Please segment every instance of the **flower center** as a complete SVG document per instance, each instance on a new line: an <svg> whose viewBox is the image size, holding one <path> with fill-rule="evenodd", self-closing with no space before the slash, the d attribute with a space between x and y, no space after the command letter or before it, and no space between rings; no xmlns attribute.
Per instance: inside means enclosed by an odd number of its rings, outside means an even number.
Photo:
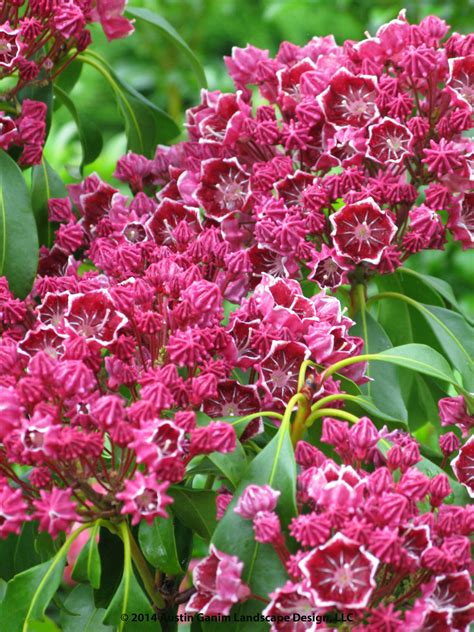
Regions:
<svg viewBox="0 0 474 632"><path fill-rule="evenodd" d="M387 143L389 147L392 151L397 152L401 150L402 148L402 142L400 138L396 136L389 136L387 140Z"/></svg>
<svg viewBox="0 0 474 632"><path fill-rule="evenodd" d="M334 580L339 590L343 590L352 586L353 578L353 574L349 564L345 563L343 566L337 569L334 576Z"/></svg>
<svg viewBox="0 0 474 632"><path fill-rule="evenodd" d="M358 224L355 228L354 235L355 233L355 238L359 241L369 241L371 236L371 232L366 222L363 222Z"/></svg>
<svg viewBox="0 0 474 632"><path fill-rule="evenodd" d="M271 380L275 387L282 388L286 386L288 382L290 373L285 373L282 369L277 369L272 372L271 376Z"/></svg>
<svg viewBox="0 0 474 632"><path fill-rule="evenodd" d="M154 512L157 508L159 504L159 500L158 495L156 491L148 488L146 488L140 495L135 498L135 502L138 510L143 514L150 513Z"/></svg>
<svg viewBox="0 0 474 632"><path fill-rule="evenodd" d="M222 408L222 416L237 416L239 415L239 411L238 406L234 403L226 403Z"/></svg>

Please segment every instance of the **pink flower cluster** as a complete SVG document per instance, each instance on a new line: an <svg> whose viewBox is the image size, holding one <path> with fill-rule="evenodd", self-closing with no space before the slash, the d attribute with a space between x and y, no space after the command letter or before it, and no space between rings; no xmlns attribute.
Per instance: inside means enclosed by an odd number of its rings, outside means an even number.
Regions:
<svg viewBox="0 0 474 632"><path fill-rule="evenodd" d="M473 245L472 142L465 133L472 128L474 53L474 37L455 34L446 40L448 28L444 21L431 15L415 26L408 23L404 14L380 28L376 35L360 42L348 41L339 47L331 36L314 38L302 48L284 41L275 57L250 45L243 49L235 48L226 63L237 89L236 93L202 92L201 104L187 112L188 140L170 148L160 147L153 162L129 155L119 165L117 176L137 189L154 183L162 187L160 195L185 205L202 207L207 226L217 226L235 248L243 252L254 275L259 278L263 272L298 278L303 263L309 268L309 278L328 288L378 273L391 273L410 255L424 249L442 249L449 233L466 248ZM259 88L257 98L251 87Z"/></svg>
<svg viewBox="0 0 474 632"><path fill-rule="evenodd" d="M298 515L291 520L287 538L283 533L277 512L280 492L268 486L249 485L243 492L233 510L245 519L253 522L255 540L265 546L273 546L288 573L289 581L273 592L263 613L273 621L271 629L280 632L301 631L313 628L316 616L330 615L334 611L352 613L351 630L370 631L466 630L474 617L474 594L471 590L470 536L474 530L474 512L472 507L461 507L444 503L453 491L445 473L429 476L416 467L421 458L417 442L406 433L379 431L367 417L351 427L345 422L327 418L323 422L322 441L333 446L343 464L338 463L313 446L303 441L298 442L295 456L300 469L298 480ZM192 599L190 611L200 609L207 614L228 613L235 603L248 597L248 589L242 582L238 560L214 549L210 557L218 556L221 564L231 565L240 580L222 591L214 578L216 565L207 560L201 563L194 578L197 592ZM384 457L377 446L378 442L389 439L388 450ZM297 623L291 620L292 613L304 613L310 617Z"/></svg>
<svg viewBox="0 0 474 632"><path fill-rule="evenodd" d="M0 535L17 532L23 521L32 516L54 535L76 521L91 519L95 515L130 514L134 523L165 514L169 484L182 481L188 464L196 455L232 451L235 447L235 429L220 418L257 413L265 407L279 412L296 391L301 361L310 358L324 367L359 352L363 342L348 332L353 322L342 313L338 300L323 293L306 299L297 281L263 276L251 296L234 305L254 285L246 261L215 227L202 225L198 209L167 198L158 201L140 192L130 200L93 174L80 184L69 186L70 198L49 200L50 220L58 224L53 247L41 249L39 272L32 293L24 302L12 296L5 281L0 286L0 383L2 406L0 413L0 472L4 475ZM330 379L319 388L316 373L312 400L339 389L338 383ZM364 381L364 364L349 368L347 375L359 382ZM14 463L30 467L28 477L20 480L14 473ZM243 442L262 429L257 418L242 438ZM234 310L226 321L225 310Z"/></svg>
<svg viewBox="0 0 474 632"><path fill-rule="evenodd" d="M21 108L16 98L26 86L42 85L46 82L51 81L70 64L77 54L85 50L92 40L87 25L93 21L100 22L108 40L128 36L133 30L133 25L122 15L127 0L69 0L65 2L58 0L4 0L0 7L0 81L6 77L16 78L16 84L0 96L2 101L11 102L12 110L18 111L17 117L0 111L0 148L7 150L13 146L24 148L19 162L25 166L40 163L46 128L46 106L41 102L23 101Z"/></svg>

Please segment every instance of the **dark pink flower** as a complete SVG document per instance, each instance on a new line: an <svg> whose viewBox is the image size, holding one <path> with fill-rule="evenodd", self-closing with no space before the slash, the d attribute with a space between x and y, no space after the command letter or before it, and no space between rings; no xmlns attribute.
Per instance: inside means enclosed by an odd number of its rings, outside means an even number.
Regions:
<svg viewBox="0 0 474 632"><path fill-rule="evenodd" d="M458 481L462 483L466 488L470 496L474 498L474 436L472 436L461 448L456 458L452 460L451 465Z"/></svg>
<svg viewBox="0 0 474 632"><path fill-rule="evenodd" d="M269 485L260 486L256 485L249 485L240 497L234 511L246 519L253 519L258 512L263 511L273 511L277 504L280 492L272 489Z"/></svg>
<svg viewBox="0 0 474 632"><path fill-rule="evenodd" d="M33 517L39 521L39 529L48 532L54 539L58 536L60 532L68 531L72 524L79 518L76 509L76 503L71 499L72 492L72 488L60 489L54 486L52 491L40 490L40 499L32 502L35 508Z"/></svg>
<svg viewBox="0 0 474 632"><path fill-rule="evenodd" d="M229 424L222 422L212 422L207 426L197 428L191 431L191 439L190 450L192 454L208 454L215 451L220 452L231 452L235 449L236 443L236 437L234 428Z"/></svg>
<svg viewBox="0 0 474 632"><path fill-rule="evenodd" d="M383 164L399 164L406 156L410 155L413 138L412 134L408 128L394 120L389 118L384 118L378 123L369 127L369 135L367 157Z"/></svg>
<svg viewBox="0 0 474 632"><path fill-rule="evenodd" d="M125 18L123 14L128 0L95 0L92 15L93 20L100 22L106 36L109 41L120 38L123 38L133 33L134 29L132 22Z"/></svg>
<svg viewBox="0 0 474 632"><path fill-rule="evenodd" d="M20 489L12 490L2 479L0 493L0 536L5 537L11 533L18 534L24 523L30 519L27 512L27 505L24 500Z"/></svg>
<svg viewBox="0 0 474 632"><path fill-rule="evenodd" d="M368 552L357 543L342 534L338 533L324 545L317 548L302 559L299 565L304 577L303 586L304 591L309 595L313 604L319 607L334 607L344 609L358 609L366 607L375 587L375 576L379 563L378 559Z"/></svg>
<svg viewBox="0 0 474 632"><path fill-rule="evenodd" d="M164 518L168 517L165 506L173 502L172 498L166 494L169 484L168 482L158 483L155 475L144 476L141 472L137 472L133 479L129 479L125 481L124 490L116 494L117 499L122 500L124 504L121 510L122 515L131 514L133 526L143 520L151 524L156 516L160 516Z"/></svg>
<svg viewBox="0 0 474 632"><path fill-rule="evenodd" d="M20 30L11 28L8 23L3 23L0 27L0 66L8 70L14 67L18 61L22 50L22 43L20 37Z"/></svg>
<svg viewBox="0 0 474 632"><path fill-rule="evenodd" d="M347 256L356 262L365 261L376 264L380 261L384 249L389 246L397 230L395 225L388 212L381 209L371 197L352 204L346 205L329 217L333 228L331 235L334 240L336 251L340 256Z"/></svg>
<svg viewBox="0 0 474 632"><path fill-rule="evenodd" d="M233 605L248 598L250 594L250 590L241 580L243 565L237 557L229 555L218 550L212 543L210 549L210 556L199 562L193 571L193 582L197 590L186 605L186 611L192 613L199 612L206 616L219 615L228 615Z"/></svg>
<svg viewBox="0 0 474 632"><path fill-rule="evenodd" d="M87 340L94 341L105 346L109 345L115 341L118 335L119 330L124 326L127 321L126 316L117 310L108 294L104 291L96 291L85 294L74 294L69 296L68 305L64 318L66 326L79 335L83 337Z"/></svg>
<svg viewBox="0 0 474 632"><path fill-rule="evenodd" d="M377 117L378 111L376 103L377 87L375 78L362 75L357 76L343 68L333 76L327 89L318 97L318 101L328 121L339 126L349 126L358 127L365 126Z"/></svg>
<svg viewBox="0 0 474 632"><path fill-rule="evenodd" d="M202 163L200 184L195 193L195 198L204 209L209 218L221 221L244 209L249 196L248 183L248 175L236 159L216 159L207 160Z"/></svg>

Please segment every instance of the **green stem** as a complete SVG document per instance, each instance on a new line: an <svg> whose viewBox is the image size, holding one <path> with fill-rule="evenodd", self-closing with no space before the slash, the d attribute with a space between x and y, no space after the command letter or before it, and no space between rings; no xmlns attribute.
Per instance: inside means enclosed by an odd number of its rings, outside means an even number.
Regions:
<svg viewBox="0 0 474 632"><path fill-rule="evenodd" d="M291 438L294 449L297 443L302 437L305 431L306 427L306 421L311 409L310 408L310 404L306 397L304 400L299 403L298 409L291 431Z"/></svg>
<svg viewBox="0 0 474 632"><path fill-rule="evenodd" d="M334 401L345 400L349 401L353 401L356 403L360 404L358 396L347 394L339 393L341 394L336 394L325 396L327 397L322 398L312 405L311 410L313 412L319 409L324 407L325 405Z"/></svg>
<svg viewBox="0 0 474 632"><path fill-rule="evenodd" d="M334 417L349 421L351 423L358 423L359 419L358 417L345 411L337 409L329 408L323 408L315 411L310 414L306 420L306 427L310 427L317 419L324 417Z"/></svg>
<svg viewBox="0 0 474 632"><path fill-rule="evenodd" d="M306 371L310 366L317 367L317 364L309 360L306 360L301 364L299 372L297 391L300 392L304 386L305 382Z"/></svg>
<svg viewBox="0 0 474 632"><path fill-rule="evenodd" d="M156 591L153 577L137 543L133 535L127 522L124 521L119 524L120 534L124 544L124 564L125 568L129 567L132 560L143 582L145 588L154 605L161 609L165 608L165 603L160 593Z"/></svg>
<svg viewBox="0 0 474 632"><path fill-rule="evenodd" d="M249 422L256 418L263 417L271 417L279 419L281 421L283 420L283 416L280 413L268 411L261 411L261 412L250 414L244 417L238 418L234 421L230 422L230 425L235 425L243 423L248 421Z"/></svg>

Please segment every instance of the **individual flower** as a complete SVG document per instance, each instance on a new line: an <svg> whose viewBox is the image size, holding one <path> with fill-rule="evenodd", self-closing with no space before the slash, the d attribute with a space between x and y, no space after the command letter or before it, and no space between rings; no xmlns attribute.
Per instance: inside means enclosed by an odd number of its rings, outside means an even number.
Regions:
<svg viewBox="0 0 474 632"><path fill-rule="evenodd" d="M171 497L166 494L169 485L167 482L163 483L158 483L154 475L145 476L138 471L133 478L126 480L124 490L116 494L117 499L122 500L124 503L120 513L125 514L130 514L132 517L132 524L138 524L142 519L151 524L156 516L160 516L167 519L166 505L173 502Z"/></svg>
<svg viewBox="0 0 474 632"><path fill-rule="evenodd" d="M368 157L382 164L399 164L404 158L410 154L413 136L408 128L394 120L389 118L384 118L380 122L373 125L369 128L368 153Z"/></svg>
<svg viewBox="0 0 474 632"><path fill-rule="evenodd" d="M39 522L39 530L46 531L55 539L61 531L68 531L73 523L79 518L76 509L76 503L71 499L72 492L71 488L60 489L55 487L50 491L40 490L40 499L33 501L35 511L33 515Z"/></svg>
<svg viewBox="0 0 474 632"><path fill-rule="evenodd" d="M197 591L186 604L186 611L192 613L200 613L207 616L216 615L228 615L233 605L248 598L250 594L249 588L242 582L241 578L243 563L239 561L237 557L229 555L218 550L212 543L210 549L210 555L199 563L193 570L193 582Z"/></svg>
<svg viewBox="0 0 474 632"><path fill-rule="evenodd" d="M274 511L281 492L273 490L269 485L257 486L259 485L249 485L244 491L239 499L234 511L246 519L253 519L260 511Z"/></svg>
<svg viewBox="0 0 474 632"><path fill-rule="evenodd" d="M395 225L388 212L381 209L371 197L352 204L347 204L329 218L333 228L331 235L334 240L337 255L350 257L353 261L358 262L364 261L376 264L380 261L384 249L389 246L397 230Z"/></svg>
<svg viewBox="0 0 474 632"><path fill-rule="evenodd" d="M317 548L302 559L299 564L304 578L303 589L310 597L313 604L318 607L334 607L342 609L360 609L366 607L376 585L374 577L379 564L379 560L358 544L339 532L325 544Z"/></svg>
<svg viewBox="0 0 474 632"><path fill-rule="evenodd" d="M472 436L461 448L456 458L452 460L451 465L458 481L463 484L471 497L474 497L474 436Z"/></svg>

